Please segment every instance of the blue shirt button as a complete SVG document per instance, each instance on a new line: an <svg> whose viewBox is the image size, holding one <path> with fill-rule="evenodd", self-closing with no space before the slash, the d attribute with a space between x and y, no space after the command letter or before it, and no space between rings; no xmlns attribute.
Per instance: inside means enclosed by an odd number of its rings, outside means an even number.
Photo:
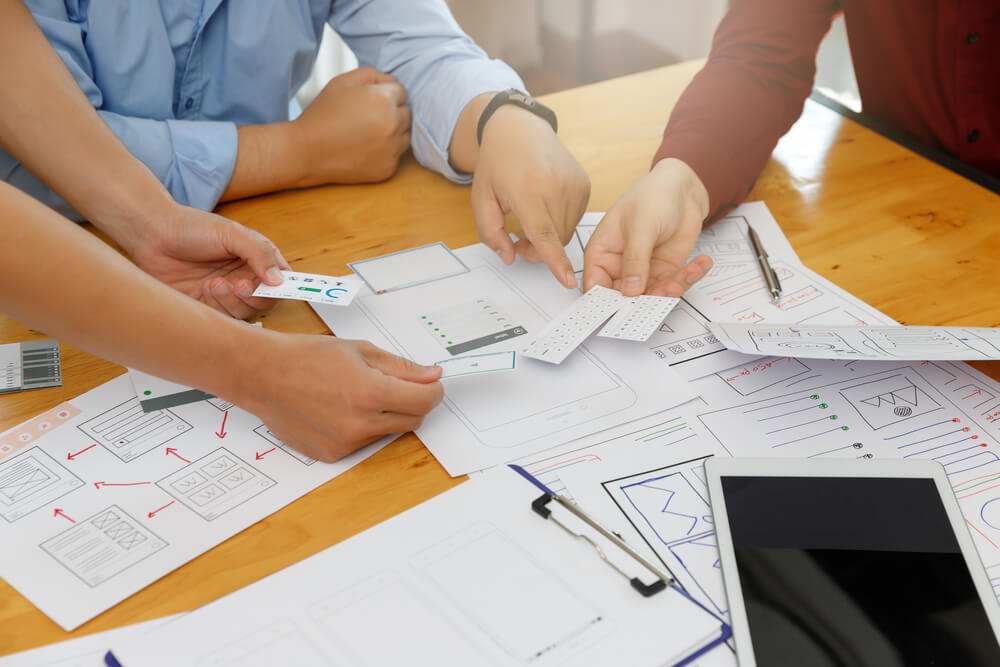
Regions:
<svg viewBox="0 0 1000 667"><path fill-rule="evenodd" d="M193 107L194 103L194 99L192 98L188 98L185 103L185 108L189 110Z"/></svg>

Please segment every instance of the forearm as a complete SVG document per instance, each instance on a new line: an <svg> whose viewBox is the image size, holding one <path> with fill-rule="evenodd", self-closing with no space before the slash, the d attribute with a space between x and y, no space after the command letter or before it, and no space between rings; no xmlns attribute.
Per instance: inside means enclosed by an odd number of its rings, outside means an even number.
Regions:
<svg viewBox="0 0 1000 667"><path fill-rule="evenodd" d="M235 166L231 180L222 195L221 201L230 201L281 190L318 185L322 184L308 165L308 153L300 140L299 129L293 121L259 125L238 126L238 148Z"/></svg>
<svg viewBox="0 0 1000 667"><path fill-rule="evenodd" d="M766 163L778 140L796 120L811 89L817 48L838 8L827 0L736 0L717 30L707 64L686 89L673 110L654 162L672 156L691 166L705 184L711 200L710 215L714 217L743 200Z"/></svg>
<svg viewBox="0 0 1000 667"><path fill-rule="evenodd" d="M226 317L156 281L138 269L99 240L17 190L0 183L0 233L6 242L0 245L0 311L96 355L172 380L204 389L245 406L252 386L249 359L260 361L267 348L259 343L270 334Z"/></svg>
<svg viewBox="0 0 1000 667"><path fill-rule="evenodd" d="M171 205L170 195L147 168L137 162L95 111L63 63L47 42L22 2L3 2L0 6L0 103L0 143L16 158L78 211L119 241L129 221L143 211Z"/></svg>

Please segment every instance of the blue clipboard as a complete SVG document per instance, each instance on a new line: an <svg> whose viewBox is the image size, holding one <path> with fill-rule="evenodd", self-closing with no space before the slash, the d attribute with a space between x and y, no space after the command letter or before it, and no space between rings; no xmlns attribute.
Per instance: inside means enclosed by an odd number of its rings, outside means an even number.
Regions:
<svg viewBox="0 0 1000 667"><path fill-rule="evenodd" d="M550 516L546 507L549 501L554 500L564 505L574 514L636 559L642 566L654 573L661 572L658 567L626 545L621 538L602 526L577 506L554 492L522 467L514 464L508 466L545 494L532 503L532 510L547 520ZM732 627L722 618L695 599L673 578L663 574L661 579L653 584L646 584L634 578L629 582L640 594L648 597L670 588L675 591L712 618L720 623L720 635L690 655L675 663L675 667L687 665L732 638Z"/></svg>

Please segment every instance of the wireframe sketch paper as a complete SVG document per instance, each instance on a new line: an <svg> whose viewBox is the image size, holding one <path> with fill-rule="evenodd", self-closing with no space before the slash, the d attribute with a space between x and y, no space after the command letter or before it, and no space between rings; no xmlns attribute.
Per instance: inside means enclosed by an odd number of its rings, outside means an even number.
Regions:
<svg viewBox="0 0 1000 667"><path fill-rule="evenodd" d="M671 589L645 599L587 545L531 512L530 503L539 493L535 487L504 466L442 494L355 537L205 607L140 639L114 646L114 654L125 667L187 664L250 667L290 663L301 667L328 665L602 665L670 665L720 636L720 622Z"/></svg>
<svg viewBox="0 0 1000 667"><path fill-rule="evenodd" d="M866 326L770 325L713 322L708 326L726 348L753 355L765 354L809 358L887 360L1000 360L1000 329L978 327Z"/></svg>
<svg viewBox="0 0 1000 667"><path fill-rule="evenodd" d="M0 435L0 576L67 631L74 628L224 540L355 465L393 438L388 438L334 464L322 464L285 445L254 416L217 399L143 413L127 376L121 376Z"/></svg>
<svg viewBox="0 0 1000 667"><path fill-rule="evenodd" d="M695 397L689 386L667 367L649 362L654 358L641 344L593 336L558 366L517 354L516 368L509 371L449 378L445 383L445 401L427 416L417 434L452 476L475 471L585 437L656 413ZM507 268L486 246L473 245L454 252L466 271L436 279L438 267L430 263L423 274L408 265L406 279L417 284L376 293L365 287L349 309L312 306L338 336L368 340L385 349L424 364L434 364L444 358L519 350L553 318L579 298L579 290L568 290L552 279L545 266L518 262Z"/></svg>
<svg viewBox="0 0 1000 667"><path fill-rule="evenodd" d="M720 322L837 325L893 325L891 319L804 266L763 202L750 202L737 207L727 216L702 231L692 255L706 254L713 259L713 267L705 277L690 288L646 342L650 349L685 378L691 380L729 368L745 361L740 353L728 350L708 327L708 322ZM772 302L747 235L748 224L757 231L785 291L777 303ZM582 277L584 247L604 214L590 212L583 217L566 249L578 276Z"/></svg>
<svg viewBox="0 0 1000 667"><path fill-rule="evenodd" d="M106 667L105 656L115 641L135 636L140 636L172 620L176 620L183 615L178 614L81 637L6 656L0 658L0 667Z"/></svg>
<svg viewBox="0 0 1000 667"><path fill-rule="evenodd" d="M696 381L701 397L689 405L717 455L885 458L924 458L938 461L945 467L985 566L1000 589L1000 384L964 364L950 361L898 362L840 361L767 357ZM568 460L558 474L567 491L630 541L644 545L702 601L721 614L727 612L710 517L701 466L702 456L690 456L686 450L663 448L632 460Z"/></svg>

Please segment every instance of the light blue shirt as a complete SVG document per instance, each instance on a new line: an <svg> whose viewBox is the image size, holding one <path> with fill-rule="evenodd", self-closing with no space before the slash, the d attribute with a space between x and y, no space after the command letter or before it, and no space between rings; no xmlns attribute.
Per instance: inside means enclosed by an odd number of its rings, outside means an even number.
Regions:
<svg viewBox="0 0 1000 667"><path fill-rule="evenodd" d="M311 72L326 21L356 53L360 63L392 74L407 88L412 115L412 148L420 163L460 183L472 178L449 167L448 148L459 113L473 97L486 92L524 87L518 75L504 63L491 59L460 30L443 0L159 0L26 0L39 25L104 120L137 158L147 165L180 203L212 210L231 179L237 155L237 126L289 120L289 102ZM0 177L63 213L77 217L69 207L5 151L0 150Z"/></svg>

